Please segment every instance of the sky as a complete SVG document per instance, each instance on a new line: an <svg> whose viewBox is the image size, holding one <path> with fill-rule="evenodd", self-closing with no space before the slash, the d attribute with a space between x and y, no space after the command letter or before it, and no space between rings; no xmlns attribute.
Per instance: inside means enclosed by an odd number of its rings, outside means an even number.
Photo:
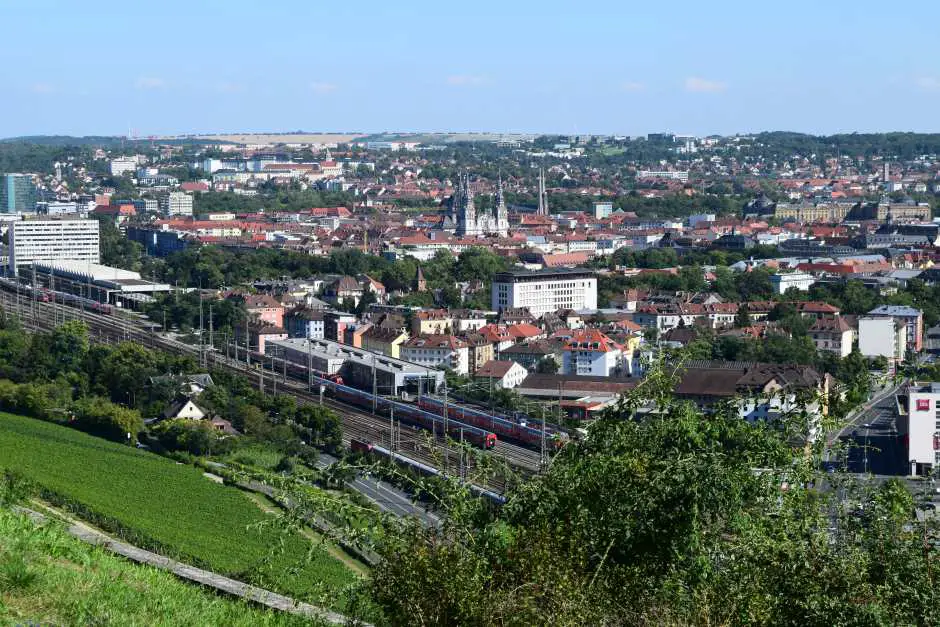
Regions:
<svg viewBox="0 0 940 627"><path fill-rule="evenodd" d="M936 24L940 22L940 1L906 2L903 10L885 1L847 0L764 2L677 0L671 2L515 0L377 2L372 0L255 2L203 0L146 2L0 0L0 137L59 134L144 136L194 133L310 131L333 132L497 132L640 135L660 131L701 135L783 130L817 133L888 131L940 132L940 55L936 51Z"/></svg>

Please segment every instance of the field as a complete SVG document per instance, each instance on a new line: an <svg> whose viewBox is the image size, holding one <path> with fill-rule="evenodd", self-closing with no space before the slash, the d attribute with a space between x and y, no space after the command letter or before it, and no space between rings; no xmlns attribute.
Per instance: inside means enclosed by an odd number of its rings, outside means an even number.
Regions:
<svg viewBox="0 0 940 627"><path fill-rule="evenodd" d="M221 597L180 581L170 574L150 567L137 565L73 538L57 525L38 526L28 519L0 509L0 624L175 625L201 625L278 626L309 625L311 621L290 615L262 610L235 599Z"/></svg>
<svg viewBox="0 0 940 627"><path fill-rule="evenodd" d="M68 428L23 417L0 413L0 468L13 470L70 502L60 503L94 524L116 532L135 543L215 571L315 603L342 609L344 596L338 592L356 579L353 574L322 547L297 534L281 531L274 516L265 513L241 491L209 481L197 470L149 453L95 438Z"/></svg>

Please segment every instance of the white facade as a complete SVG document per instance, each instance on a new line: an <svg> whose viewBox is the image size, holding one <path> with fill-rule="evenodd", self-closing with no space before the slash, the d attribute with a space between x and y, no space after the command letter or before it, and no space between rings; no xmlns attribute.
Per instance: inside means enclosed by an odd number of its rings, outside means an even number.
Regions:
<svg viewBox="0 0 940 627"><path fill-rule="evenodd" d="M10 251L9 264L12 271L18 266L37 261L81 261L98 264L100 260L99 222L93 218L83 220L27 220L12 223L10 227Z"/></svg>
<svg viewBox="0 0 940 627"><path fill-rule="evenodd" d="M571 350L565 349L563 356L563 375L598 376L606 377L615 374L621 363L622 353L619 349L603 351L581 350Z"/></svg>
<svg viewBox="0 0 940 627"><path fill-rule="evenodd" d="M469 375L469 358L468 347L464 344L456 344L449 342L437 342L430 338L419 337L411 339L400 347L400 358L405 361L428 367L435 367L448 368L460 375Z"/></svg>
<svg viewBox="0 0 940 627"><path fill-rule="evenodd" d="M788 289L793 288L802 291L808 291L816 281L815 277L809 274L800 272L776 274L771 276L771 281L777 294L784 294Z"/></svg>
<svg viewBox="0 0 940 627"><path fill-rule="evenodd" d="M492 286L492 306L494 310L525 307L536 317L561 309L572 309L576 310L597 309L597 279L593 272L575 269L568 271L555 270L547 271L513 271L498 273L494 278Z"/></svg>
<svg viewBox="0 0 940 627"><path fill-rule="evenodd" d="M940 430L940 383L913 383L909 389L908 416L902 416L898 423L898 429L903 441L907 441L907 461L912 463L912 472L917 470L916 464L921 466L921 470L940 464L940 453L937 449L937 435Z"/></svg>
<svg viewBox="0 0 940 627"><path fill-rule="evenodd" d="M184 216L192 216L193 212L193 197L183 192L170 192L161 199L162 209L166 215L171 216L181 215Z"/></svg>
<svg viewBox="0 0 940 627"><path fill-rule="evenodd" d="M135 173L138 166L138 160L133 157L123 157L121 158L113 159L110 163L111 176L121 176L126 173Z"/></svg>
<svg viewBox="0 0 940 627"><path fill-rule="evenodd" d="M894 319L885 317L861 317L858 322L859 350L862 355L868 357L885 357L891 363L896 363L903 360L906 347L906 327L901 324L897 324Z"/></svg>

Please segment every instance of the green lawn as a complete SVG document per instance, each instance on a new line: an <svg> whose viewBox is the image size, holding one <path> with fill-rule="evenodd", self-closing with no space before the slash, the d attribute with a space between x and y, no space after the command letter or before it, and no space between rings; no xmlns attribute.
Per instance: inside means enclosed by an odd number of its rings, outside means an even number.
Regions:
<svg viewBox="0 0 940 627"><path fill-rule="evenodd" d="M0 623L19 625L218 625L275 627L312 624L309 620L291 615L262 610L241 601L217 595L181 581L170 574L147 566L136 565L98 548L87 545L71 537L57 525L38 526L28 519L0 509Z"/></svg>
<svg viewBox="0 0 940 627"><path fill-rule="evenodd" d="M198 470L146 452L96 438L68 428L28 418L0 413L0 468L13 470L60 496L64 496L91 512L90 521L113 531L120 526L126 539L237 578L306 600L342 609L344 596L338 592L356 579L354 575L323 548L295 533L281 532L274 515L266 514L241 491L208 481Z"/></svg>

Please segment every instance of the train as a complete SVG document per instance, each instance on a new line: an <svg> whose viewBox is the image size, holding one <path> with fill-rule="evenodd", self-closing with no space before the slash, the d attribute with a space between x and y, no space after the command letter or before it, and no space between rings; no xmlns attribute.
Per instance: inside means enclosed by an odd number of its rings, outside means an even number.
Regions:
<svg viewBox="0 0 940 627"><path fill-rule="evenodd" d="M440 434L444 434L445 422L442 416L422 409L414 405L394 401L326 379L315 377L317 382L327 387L338 400L371 410L374 406L375 411L389 416L393 410L395 418L407 423L416 425ZM490 431L458 420L448 420L446 426L447 435L455 440L462 440L482 449L493 449L497 442L497 436Z"/></svg>
<svg viewBox="0 0 940 627"><path fill-rule="evenodd" d="M46 303L53 301L78 308L83 308L98 313L108 315L113 314L113 306L107 303L103 303L66 292L56 291L41 287L35 288L31 285L19 282L9 277L0 277L0 287L7 290L18 292L27 298Z"/></svg>
<svg viewBox="0 0 940 627"><path fill-rule="evenodd" d="M541 425L535 426L500 415L494 414L464 405L447 403L447 412L449 419L461 421L491 431L501 438L515 440L528 446L537 447L541 446L542 436ZM420 396L417 401L418 406L438 416L443 416L444 404L442 400L429 396ZM559 449L569 438L568 434L553 427L546 427L545 434L546 444Z"/></svg>

